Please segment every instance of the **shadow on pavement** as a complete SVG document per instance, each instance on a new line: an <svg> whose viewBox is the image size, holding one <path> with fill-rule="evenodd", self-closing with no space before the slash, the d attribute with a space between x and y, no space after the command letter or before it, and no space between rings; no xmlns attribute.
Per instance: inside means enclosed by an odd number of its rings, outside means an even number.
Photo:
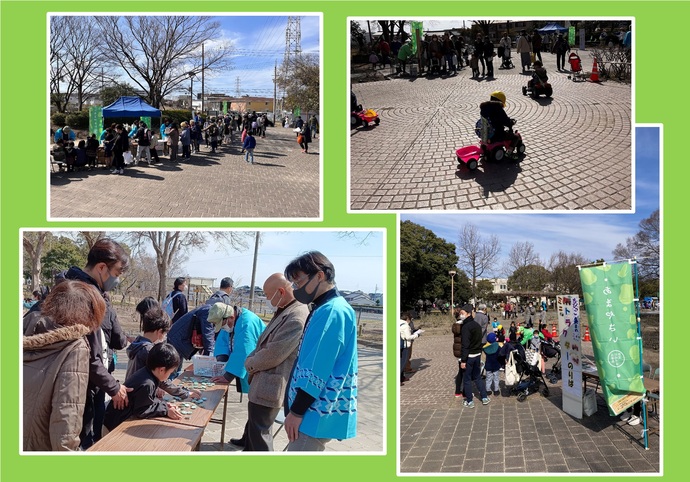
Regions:
<svg viewBox="0 0 690 482"><path fill-rule="evenodd" d="M522 169L519 163L511 161L493 162L482 161L482 170L470 171L465 165L456 171L456 177L465 180L474 179L477 183L483 187L483 197L488 198L491 192L502 192L513 185Z"/></svg>

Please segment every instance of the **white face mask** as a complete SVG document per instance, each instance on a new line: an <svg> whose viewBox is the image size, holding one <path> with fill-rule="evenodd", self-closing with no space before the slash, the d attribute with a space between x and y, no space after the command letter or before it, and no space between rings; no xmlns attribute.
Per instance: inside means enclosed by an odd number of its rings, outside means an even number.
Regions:
<svg viewBox="0 0 690 482"><path fill-rule="evenodd" d="M279 292L281 291L277 290L269 301L269 303L273 306L277 308L280 308L281 303L283 296L282 294L280 297L277 303L274 304L273 301L276 295L281 293Z"/></svg>
<svg viewBox="0 0 690 482"><path fill-rule="evenodd" d="M467 317L467 315L462 315L462 313L459 317L459 319L461 322L465 320Z"/></svg>
<svg viewBox="0 0 690 482"><path fill-rule="evenodd" d="M227 331L225 332L230 333L234 330L233 329L230 325L226 323L226 324L222 326L222 330Z"/></svg>

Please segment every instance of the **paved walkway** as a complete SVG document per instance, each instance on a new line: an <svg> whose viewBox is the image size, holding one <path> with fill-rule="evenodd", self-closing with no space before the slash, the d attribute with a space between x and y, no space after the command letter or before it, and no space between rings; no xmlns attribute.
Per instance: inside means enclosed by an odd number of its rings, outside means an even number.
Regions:
<svg viewBox="0 0 690 482"><path fill-rule="evenodd" d="M381 348L374 348L359 344L358 349L359 361L358 394L358 420L356 437L341 441L333 440L326 445L326 452L368 453L375 452L382 453L384 449L383 444L384 422L383 399L383 357ZM232 385L229 390L226 422L225 443L224 447L220 446L221 425L213 423L208 425L202 438L200 450L213 452L226 451L231 452L241 450L229 443L229 439L241 437L247 418L247 395L245 394L240 403L240 395ZM113 375L121 381L124 377L127 365L125 352L119 352L121 358ZM274 441L274 449L281 452L288 442L285 431L281 429ZM217 419L222 419L222 402L213 416ZM185 362L184 367L188 366L190 362ZM276 430L280 427L275 425Z"/></svg>
<svg viewBox="0 0 690 482"><path fill-rule="evenodd" d="M457 372L457 361L452 355L452 334L441 336L423 336L414 342L412 366L419 369L400 389L400 473L465 473L469 472L492 473L617 473L621 472L658 473L660 469L659 434L649 436L649 450L645 450L641 444L642 425L632 427L609 415L600 396L598 413L578 421L561 411L561 381L554 385L548 382L550 393L548 399L539 394L530 394L522 404L513 396L490 397L492 402L485 407L475 399L475 409L462 408L462 400L454 397L454 379ZM649 428L658 428L658 423L652 419ZM505 390L501 374L501 389Z"/></svg>
<svg viewBox="0 0 690 482"><path fill-rule="evenodd" d="M266 139L257 138L254 166L245 162L239 144L219 147L217 154L210 154L210 148L201 146L201 154L192 155L192 161L172 163L164 156L162 162L148 166L145 161L137 166L126 168L124 175L117 175L99 167L95 170L69 173L50 173L50 217L55 218L313 218L319 217L320 191L319 139L310 145L309 154L302 153L292 129L268 128Z"/></svg>
<svg viewBox="0 0 690 482"><path fill-rule="evenodd" d="M553 98L536 100L522 95L522 88L531 77L519 69L497 70L499 62L494 61L495 80L472 80L470 68L465 68L455 77L403 79L356 84L352 88L363 107L375 109L381 117L381 125L351 130L350 183L350 207L354 210L460 210L475 209L498 210L631 210L631 125L631 85L612 82L596 83L571 81L556 69L554 54L543 54L544 63L554 90ZM517 120L516 129L522 134L527 156L519 164L510 161L481 163L477 170L457 169L455 150L462 146L476 144L475 124L479 116L479 103L489 100L490 92L503 90L507 96L506 113ZM591 69L592 62L587 52L579 52L585 69Z"/></svg>

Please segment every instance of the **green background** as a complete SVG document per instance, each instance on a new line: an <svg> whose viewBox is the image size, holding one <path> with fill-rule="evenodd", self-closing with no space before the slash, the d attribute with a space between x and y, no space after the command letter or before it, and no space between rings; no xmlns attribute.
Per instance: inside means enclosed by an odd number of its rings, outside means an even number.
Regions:
<svg viewBox="0 0 690 482"><path fill-rule="evenodd" d="M204 478L248 477L317 480L391 480L397 476L396 419L396 366L396 349L387 350L387 412L386 455L364 456L279 456L259 460L247 455L227 458L230 454L189 458L158 456L104 458L100 456L19 456L19 363L19 228L49 228L238 227L278 226L301 227L382 227L387 229L387 265L388 339L395 339L397 282L396 271L397 223L394 215L358 215L346 213L347 193L348 92L347 51L348 16L385 17L458 16L480 19L491 17L635 17L636 66L635 97L636 123L664 123L664 197L676 196L666 204L663 220L665 259L673 260L665 276L664 309L678 315L682 285L679 267L686 263L680 248L685 227L679 212L683 208L687 168L683 164L689 149L684 143L687 138L687 15L690 9L686 2L588 1L569 2L545 1L480 2L403 0L387 1L325 1L223 2L183 1L112 2L92 1L26 2L0 1L1 69L0 185L2 302L1 377L0 409L2 414L0 479L9 481L20 480L91 481L95 479ZM124 12L323 12L323 111L324 219L321 223L86 223L47 223L46 218L46 23L46 12L87 12L91 11ZM682 395L684 379L664 385L664 428L663 465L666 477L685 472L686 399ZM664 378L671 381L685 363L681 337L675 336L664 347ZM505 450L523 450L519 446Z"/></svg>

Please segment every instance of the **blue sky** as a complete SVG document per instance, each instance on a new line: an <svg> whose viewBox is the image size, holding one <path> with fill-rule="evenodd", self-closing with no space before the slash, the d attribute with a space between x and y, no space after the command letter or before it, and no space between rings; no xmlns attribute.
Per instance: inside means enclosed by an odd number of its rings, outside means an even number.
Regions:
<svg viewBox="0 0 690 482"><path fill-rule="evenodd" d="M335 268L337 285L341 289L351 291L360 290L368 293L383 292L384 266L383 231L358 231L353 233L361 240L368 235L365 244L359 244L357 239L340 239L336 230L313 230L291 231L281 230L279 231L262 231L262 243L259 248L257 267L256 284L261 287L264 280L270 275L276 272L283 272L286 265L295 258L307 251L318 250L331 260ZM203 252L192 253L184 267L185 272L179 274L197 277L215 277L218 285L223 277L230 276L235 280L236 286L249 285L251 280L254 246L253 237L245 253L232 252L227 254L215 246L211 246Z"/></svg>
<svg viewBox="0 0 690 482"><path fill-rule="evenodd" d="M222 34L217 44L211 43L205 46L206 52L225 42L230 41L236 53L232 56L233 68L229 71L218 74L207 74L205 80L205 92L220 92L232 95L236 95L236 79L240 76L240 90L242 95L273 97L273 87L274 68L277 60L279 68L284 57L288 16L242 16L234 15L213 17L221 24ZM304 54L320 54L320 20L317 15L300 16L301 32L301 49Z"/></svg>
<svg viewBox="0 0 690 482"><path fill-rule="evenodd" d="M634 214L583 214L579 213L559 214L532 214L516 212L505 214L421 214L401 215L401 221L408 220L425 227L447 241L457 244L461 227L468 222L475 225L483 236L497 235L501 243L501 257L505 260L515 242L531 242L542 260L548 262L550 255L561 250L571 253L579 253L591 260L601 259L612 260L612 251L618 243L622 243L639 231L639 222L648 217L654 210L659 209L660 198L659 179L659 129L655 127L636 127L636 209Z"/></svg>

